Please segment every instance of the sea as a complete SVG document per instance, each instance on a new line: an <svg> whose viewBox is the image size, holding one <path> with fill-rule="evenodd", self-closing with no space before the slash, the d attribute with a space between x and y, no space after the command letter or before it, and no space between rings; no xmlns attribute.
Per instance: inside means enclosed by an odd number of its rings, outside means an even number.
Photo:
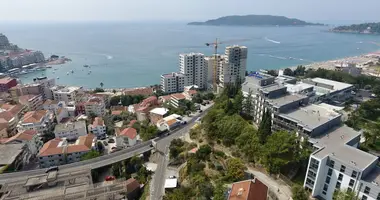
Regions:
<svg viewBox="0 0 380 200"><path fill-rule="evenodd" d="M56 65L47 70L24 75L19 77L22 83L30 83L34 77L45 76L52 78L57 78L57 84L82 86L86 88L98 88L102 82L105 88L131 88L159 84L161 74L179 71L179 60L178 55L181 53L200 52L210 56L213 52L213 47L207 47L205 43L213 42L217 38L222 42L217 53L224 53L225 46L237 44L247 46L248 52L247 70L252 71L263 69L276 69L363 54L380 50L380 36L351 34L342 34L327 32L330 27L237 27L215 26L189 26L185 23L173 22L88 22L75 23L62 22L58 23L6 23L0 24L0 31L8 37L11 42L23 48L42 51L47 57L53 54L70 58L72 61L62 65ZM89 64L90 68L82 67Z"/></svg>

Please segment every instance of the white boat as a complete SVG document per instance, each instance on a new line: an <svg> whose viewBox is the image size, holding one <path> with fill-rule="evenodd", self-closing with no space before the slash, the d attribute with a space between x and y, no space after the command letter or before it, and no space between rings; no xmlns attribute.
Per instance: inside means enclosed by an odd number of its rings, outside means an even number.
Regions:
<svg viewBox="0 0 380 200"><path fill-rule="evenodd" d="M67 72L67 75L69 75L69 72Z"/></svg>
<svg viewBox="0 0 380 200"><path fill-rule="evenodd" d="M59 77L56 78L59 79Z"/></svg>
<svg viewBox="0 0 380 200"><path fill-rule="evenodd" d="M71 69L71 73L74 73L73 69L72 71Z"/></svg>

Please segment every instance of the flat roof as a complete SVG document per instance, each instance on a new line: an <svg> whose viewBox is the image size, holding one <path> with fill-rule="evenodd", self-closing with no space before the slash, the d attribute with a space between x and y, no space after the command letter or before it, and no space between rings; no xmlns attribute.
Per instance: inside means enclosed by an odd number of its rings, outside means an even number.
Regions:
<svg viewBox="0 0 380 200"><path fill-rule="evenodd" d="M176 188L177 186L177 182L178 182L176 178L172 179L166 179L165 182L164 188Z"/></svg>
<svg viewBox="0 0 380 200"><path fill-rule="evenodd" d="M345 83L331 80L327 79L319 78L314 78L310 80L312 80L312 81L317 83L321 83L333 86L333 91L336 91L345 89L354 86L351 84Z"/></svg>
<svg viewBox="0 0 380 200"><path fill-rule="evenodd" d="M80 121L64 123L57 124L55 127L54 133L55 132L60 132L64 131L68 132L76 129L80 129L85 127L86 125L85 121L80 120Z"/></svg>
<svg viewBox="0 0 380 200"><path fill-rule="evenodd" d="M169 110L166 108L155 108L152 110L148 112L153 113L159 115L165 115Z"/></svg>
<svg viewBox="0 0 380 200"><path fill-rule="evenodd" d="M287 113L280 114L281 117L294 121L297 121L298 124L302 126L306 129L311 130L320 126L337 117L338 117L342 115L332 110L318 105L312 104L311 104L304 107L298 108L300 109L293 110Z"/></svg>
<svg viewBox="0 0 380 200"><path fill-rule="evenodd" d="M377 161L377 157L373 155L351 146L347 145L347 143L361 135L362 134L345 125L344 125L331 130L327 134L316 137L310 138L309 141L313 143L316 147L321 148L312 154L317 158L322 159L328 156L333 160L338 160L354 168L362 170L372 163Z"/></svg>
<svg viewBox="0 0 380 200"><path fill-rule="evenodd" d="M274 84L267 86L263 86L261 90L265 93L270 93L270 92L285 88L286 88L284 85L280 84Z"/></svg>
<svg viewBox="0 0 380 200"><path fill-rule="evenodd" d="M298 101L307 98L307 96L296 94L290 94L276 98L272 99L265 100L267 101L271 104L276 107L280 107L286 105L295 101Z"/></svg>
<svg viewBox="0 0 380 200"><path fill-rule="evenodd" d="M300 82L301 83L293 84L285 84L286 88L287 86L287 91L291 93L299 93L301 91L308 89L313 88L313 85L308 84Z"/></svg>
<svg viewBox="0 0 380 200"><path fill-rule="evenodd" d="M13 163L17 157L17 156L23 152L23 148L25 144L2 144L4 145L0 145L0 153L1 151L0 158L0 166L3 165L9 165Z"/></svg>

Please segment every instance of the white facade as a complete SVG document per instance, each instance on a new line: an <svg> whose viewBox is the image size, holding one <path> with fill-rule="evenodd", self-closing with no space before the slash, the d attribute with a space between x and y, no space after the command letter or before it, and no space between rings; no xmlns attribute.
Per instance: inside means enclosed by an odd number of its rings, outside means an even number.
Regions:
<svg viewBox="0 0 380 200"><path fill-rule="evenodd" d="M96 117L94 120L93 124L90 124L88 127L88 131L91 132L99 138L100 137L104 137L106 133L106 127L102 118Z"/></svg>
<svg viewBox="0 0 380 200"><path fill-rule="evenodd" d="M40 83L43 88L43 95L42 93L43 99L51 99L55 98L53 96L52 90L49 89L54 86L55 86L55 79L48 79L47 77L43 77L41 78L37 78L33 79L34 83Z"/></svg>
<svg viewBox="0 0 380 200"><path fill-rule="evenodd" d="M54 132L56 138L63 138L72 139L76 139L80 136L84 136L87 135L86 124L84 121L78 121L76 122L71 122L64 124L60 124L56 125Z"/></svg>
<svg viewBox="0 0 380 200"><path fill-rule="evenodd" d="M97 116L104 116L106 112L106 110L104 102L100 99L95 97L95 98L90 99L89 101L85 103L85 112L88 117L91 113L92 113L96 115Z"/></svg>
<svg viewBox="0 0 380 200"><path fill-rule="evenodd" d="M37 111L32 111L25 114L19 122L17 126L17 128L18 132L22 132L28 130L34 130L38 132L36 133L43 135L47 131L51 129L52 127L53 118L54 114L49 111L41 110Z"/></svg>
<svg viewBox="0 0 380 200"><path fill-rule="evenodd" d="M245 76L247 61L247 47L234 45L235 46L230 46L226 47L225 51L226 59L226 63L230 66L225 70L231 72L231 76L232 75L237 77L232 77L230 78L234 78L242 83L245 81Z"/></svg>
<svg viewBox="0 0 380 200"><path fill-rule="evenodd" d="M63 101L66 103L74 101L74 102L78 102L83 94L83 89L82 87L78 87L70 86L71 87L60 88L62 89L57 89L52 91L54 98L54 100L59 101Z"/></svg>
<svg viewBox="0 0 380 200"><path fill-rule="evenodd" d="M185 86L194 85L196 85L201 89L207 88L207 71L205 62L205 58L204 54L200 53L190 53L186 54L180 54L179 57L180 69L180 73L185 75L186 79L185 80Z"/></svg>
<svg viewBox="0 0 380 200"><path fill-rule="evenodd" d="M165 93L172 93L181 92L184 90L185 82L185 75L173 72L169 74L165 74L161 75L161 90Z"/></svg>

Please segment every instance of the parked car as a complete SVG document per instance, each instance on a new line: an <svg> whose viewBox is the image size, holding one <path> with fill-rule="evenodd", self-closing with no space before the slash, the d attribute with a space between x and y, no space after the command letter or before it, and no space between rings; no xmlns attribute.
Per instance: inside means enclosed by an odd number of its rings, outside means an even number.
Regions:
<svg viewBox="0 0 380 200"><path fill-rule="evenodd" d="M58 166L51 166L53 167L49 167L49 168L45 170L45 174L46 173L53 171L58 171Z"/></svg>
<svg viewBox="0 0 380 200"><path fill-rule="evenodd" d="M112 138L108 140L108 143L115 143L115 140Z"/></svg>
<svg viewBox="0 0 380 200"><path fill-rule="evenodd" d="M168 179L173 179L177 177L172 175L168 177L170 178Z"/></svg>
<svg viewBox="0 0 380 200"><path fill-rule="evenodd" d="M108 145L107 141L103 141L104 146L108 146Z"/></svg>
<svg viewBox="0 0 380 200"><path fill-rule="evenodd" d="M106 176L105 181L111 181L116 179L115 176Z"/></svg>

